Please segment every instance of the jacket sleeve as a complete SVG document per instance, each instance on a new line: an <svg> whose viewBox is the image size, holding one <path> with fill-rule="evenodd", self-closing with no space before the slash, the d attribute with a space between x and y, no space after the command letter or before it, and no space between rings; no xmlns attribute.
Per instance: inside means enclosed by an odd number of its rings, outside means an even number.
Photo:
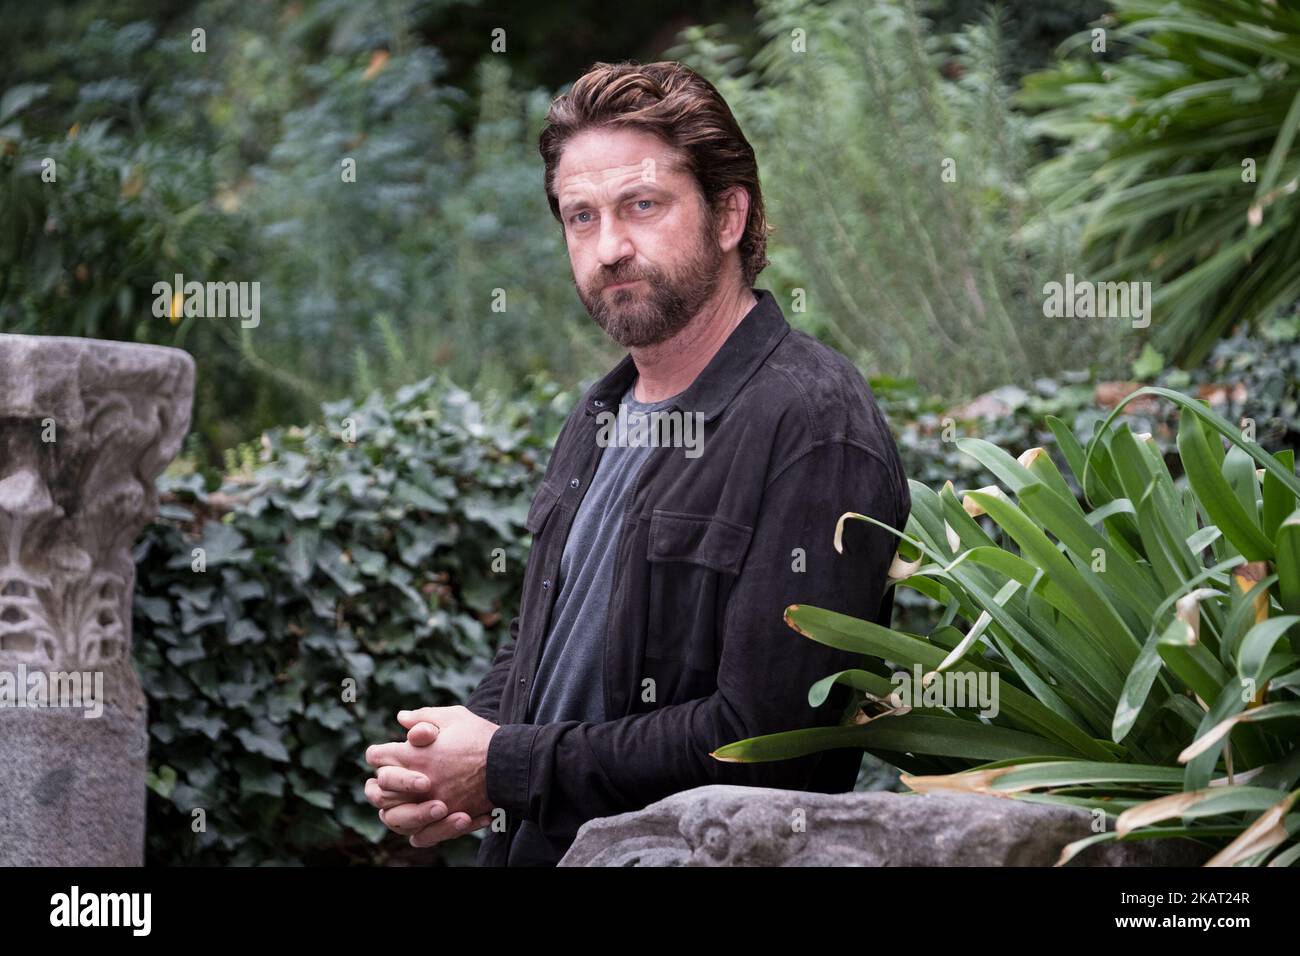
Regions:
<svg viewBox="0 0 1300 956"><path fill-rule="evenodd" d="M737 784L803 790L822 755L753 764L726 763L709 756L720 745L775 732L836 724L849 700L850 688L837 684L827 701L814 710L806 700L810 685L827 675L862 663L861 656L828 647L798 634L784 622L784 611L790 604L809 604L869 619L877 617L897 538L863 520L845 522L842 555L833 550L833 534L839 516L852 510L900 527L910 503L899 472L875 452L848 442L827 442L808 449L768 480L746 558L728 600L716 690L712 695L600 723L567 721L544 724L505 724L492 735L487 756L488 798L512 819L529 819L556 841L569 840L588 819L639 809L672 793L707 784ZM791 565L794 548L806 551L806 570L800 573Z"/></svg>
<svg viewBox="0 0 1300 956"><path fill-rule="evenodd" d="M509 630L511 639L503 643L496 653L492 665L465 703L466 708L483 718L495 723L499 722L500 703L513 659L517 640L520 619L517 615L510 621Z"/></svg>

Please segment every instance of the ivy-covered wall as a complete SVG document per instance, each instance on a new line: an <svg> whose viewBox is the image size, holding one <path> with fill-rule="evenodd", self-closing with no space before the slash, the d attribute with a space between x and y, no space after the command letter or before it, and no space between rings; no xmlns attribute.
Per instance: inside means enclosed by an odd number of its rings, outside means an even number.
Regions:
<svg viewBox="0 0 1300 956"><path fill-rule="evenodd" d="M394 716L400 708L461 703L483 674L515 611L528 542L523 522L558 420L546 401L504 406L488 415L461 389L430 379L383 399L327 404L320 425L266 434L257 462L210 490L198 473L163 478L164 507L136 548L135 654L150 708L148 858L151 863L309 864L439 859L439 850L414 851L383 827L363 796L366 745L405 737ZM448 859L465 860L480 837L470 835L441 850Z"/></svg>

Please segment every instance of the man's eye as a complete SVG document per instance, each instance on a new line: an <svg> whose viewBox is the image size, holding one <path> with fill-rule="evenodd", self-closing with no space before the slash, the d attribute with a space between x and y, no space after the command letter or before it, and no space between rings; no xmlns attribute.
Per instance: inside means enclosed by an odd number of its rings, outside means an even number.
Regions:
<svg viewBox="0 0 1300 956"><path fill-rule="evenodd" d="M580 222L584 223L588 220L579 220L579 216L587 216L591 214L587 211L582 211L575 214L571 217L570 222L576 223Z"/></svg>
<svg viewBox="0 0 1300 956"><path fill-rule="evenodd" d="M655 201L647 199L636 200L636 204L639 206L643 203L652 206ZM640 210L641 211L649 211L648 207Z"/></svg>

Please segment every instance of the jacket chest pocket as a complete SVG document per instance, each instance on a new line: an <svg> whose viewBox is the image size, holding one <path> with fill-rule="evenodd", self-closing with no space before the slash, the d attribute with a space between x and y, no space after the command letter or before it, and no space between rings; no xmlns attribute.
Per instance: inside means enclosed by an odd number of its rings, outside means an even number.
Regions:
<svg viewBox="0 0 1300 956"><path fill-rule="evenodd" d="M712 516L654 510L647 545L650 583L645 658L663 662L670 661L692 669L716 674L723 617L730 590L740 572L752 535L752 528Z"/></svg>
<svg viewBox="0 0 1300 956"><path fill-rule="evenodd" d="M560 497L560 490L553 485L544 482L539 488L532 501L525 520L525 528L535 535L541 531Z"/></svg>

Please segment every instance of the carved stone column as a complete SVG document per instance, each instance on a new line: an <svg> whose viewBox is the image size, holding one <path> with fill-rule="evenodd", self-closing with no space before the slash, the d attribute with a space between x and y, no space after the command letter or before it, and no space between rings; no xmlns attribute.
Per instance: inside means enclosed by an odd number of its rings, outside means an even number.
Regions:
<svg viewBox="0 0 1300 956"><path fill-rule="evenodd" d="M0 335L0 865L142 865L148 743L145 700L131 660L132 593L136 576L130 548L139 532L157 512L156 478L176 454L189 427L194 380L194 361L180 350L85 339Z"/></svg>

